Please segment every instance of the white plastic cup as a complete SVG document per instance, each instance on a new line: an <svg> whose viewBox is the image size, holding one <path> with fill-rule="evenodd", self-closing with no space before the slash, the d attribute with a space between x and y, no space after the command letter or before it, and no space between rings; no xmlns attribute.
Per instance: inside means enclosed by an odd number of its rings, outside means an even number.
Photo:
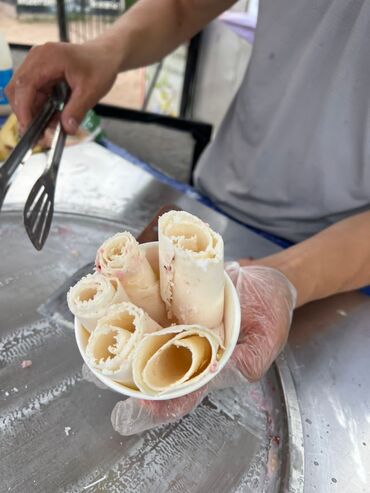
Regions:
<svg viewBox="0 0 370 493"><path fill-rule="evenodd" d="M90 334L86 329L84 329L80 322L75 318L75 333L77 345L84 361L92 373L103 383L111 389L123 395L136 398L148 400L165 400L180 397L195 391L205 385L217 375L224 367L232 354L237 342L239 335L241 319L241 312L239 300L236 290L230 278L225 271L225 300L224 317L225 339L225 349L218 363L217 371L213 372L209 372L201 379L197 381L157 396L149 395L121 384L104 375L90 365L86 357L86 348ZM158 242L141 244L141 248L145 250L148 260L155 271L158 272Z"/></svg>

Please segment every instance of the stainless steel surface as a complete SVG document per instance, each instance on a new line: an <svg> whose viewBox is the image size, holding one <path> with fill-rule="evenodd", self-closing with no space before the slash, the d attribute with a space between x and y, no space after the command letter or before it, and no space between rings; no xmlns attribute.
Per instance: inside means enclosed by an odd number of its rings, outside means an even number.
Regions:
<svg viewBox="0 0 370 493"><path fill-rule="evenodd" d="M346 492L353 493L370 491L370 383L369 372L370 350L370 298L360 293L350 293L308 305L297 311L290 337L287 358L298 396L304 428L305 472L305 492Z"/></svg>
<svg viewBox="0 0 370 493"><path fill-rule="evenodd" d="M72 329L74 328L74 316L70 311L68 306L67 297L68 290L74 285L83 277L94 271L95 266L95 262L89 262L81 267L63 282L63 284L55 291L37 308L37 312L52 323L55 323L66 327Z"/></svg>
<svg viewBox="0 0 370 493"><path fill-rule="evenodd" d="M304 483L304 448L303 427L300 409L296 390L289 367L286 360L284 352L276 359L276 365L278 372L280 382L285 400L288 426L288 441L286 449L289 455L289 459L286 466L287 470L283 476L283 481L282 488L291 493L297 493L303 491Z"/></svg>
<svg viewBox="0 0 370 493"><path fill-rule="evenodd" d="M55 199L57 211L87 214L123 222L136 235L143 229L148 221L164 203L175 203L186 210L199 214L224 236L226 254L229 259L235 258L242 250L247 255L256 255L263 256L280 249L266 240L248 232L237 224L199 203L195 200L164 184L159 182L136 166L131 165L98 145L91 143L78 146L65 148L59 173ZM46 161L46 155L34 155L29 160L9 192L4 207L23 204L33 184L44 168ZM249 246L252 237L253 247Z"/></svg>
<svg viewBox="0 0 370 493"><path fill-rule="evenodd" d="M163 491L175 492L278 491L288 457L286 450L288 437L281 391L274 372L261 383L213 395L193 413L179 423L131 438L120 437L111 428L110 413L119 396L99 389L81 378L81 360L75 345L73 333L62 325L50 324L37 313L36 309L70 274L93 257L96 249L103 239L118 230L126 228L136 235L161 205L175 200L182 207L199 214L225 235L227 251L231 259L235 254L235 239L250 255L272 251L270 244L171 188L158 182L141 170L126 163L94 145L88 145L78 149L66 149L59 179L56 207L71 212L57 215L43 253L36 253L26 241L19 213L4 213L0 225L0 245L3 262L0 269L1 357L0 386L2 439L0 445L0 491L32 492L77 491L142 492ZM13 208L11 201L20 203L44 165L43 156L33 157L8 197L7 210ZM122 224L80 216L76 211L90 212L114 219ZM24 369L20 366L22 359L30 359L34 362L30 368Z"/></svg>
<svg viewBox="0 0 370 493"><path fill-rule="evenodd" d="M279 384L273 372L261 383L214 394L189 416L178 423L130 438L121 437L112 430L109 413L121 396L110 391L100 389L81 378L82 361L76 346L73 331L63 325L51 324L37 313L37 308L63 280L93 256L103 239L126 226L75 214L56 214L48 242L41 255L27 242L21 223L21 212L3 212L0 228L1 254L7 260L1 264L0 287L0 433L0 492L72 492L95 491L135 493L158 491L175 492L206 492L277 491L286 457L284 453L287 434ZM21 362L30 359L32 367L22 369Z"/></svg>
<svg viewBox="0 0 370 493"><path fill-rule="evenodd" d="M71 332L50 327L39 321L33 310L61 281L91 258L99 241L111 231L112 223L100 222L97 231L93 220L58 215L58 223L52 228L50 240L42 254L24 248L18 257L11 253L22 245L21 231L14 224L15 216L0 219L0 328L0 372L1 426L5 431L0 444L0 491L41 492L59 491L150 492L154 491L199 492L260 491L253 481L262 475L276 489L282 479L282 491L332 492L369 492L370 448L370 383L368 367L370 358L370 299L359 293L351 293L307 306L296 313L287 350L278 363L287 410L285 416L279 384L268 380L242 390L218 393L179 424L127 439L117 436L110 428L109 414L117 398L113 393L99 390L81 379L80 362ZM279 249L274 245L201 205L192 198L159 183L141 170L91 144L74 149L66 149L60 172L56 201L58 210L93 214L123 222L133 234L137 234L160 205L174 201L180 206L203 217L224 236L227 257L263 256ZM22 201L44 163L40 157L27 167L8 194L7 209ZM20 369L19 362L31 355L34 365L29 369ZM261 413L251 412L257 399L259 410L268 408ZM102 478L101 482L84 491L86 485ZM287 437L284 419L290 419ZM68 437L63 430L69 425L71 429ZM304 485L302 485L302 464L304 460ZM270 421L275 428L269 431Z"/></svg>

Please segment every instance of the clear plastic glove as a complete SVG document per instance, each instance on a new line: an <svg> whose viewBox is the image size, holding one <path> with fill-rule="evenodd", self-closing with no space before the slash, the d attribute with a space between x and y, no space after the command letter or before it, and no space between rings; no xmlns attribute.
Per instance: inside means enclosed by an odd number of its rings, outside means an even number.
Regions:
<svg viewBox="0 0 370 493"><path fill-rule="evenodd" d="M283 348L287 340L296 299L296 290L287 278L279 271L268 267L258 266L251 266L241 267L236 261L227 265L227 271L236 287L239 296L241 307L241 330L237 345L227 365L210 383L198 390L181 398L163 401L145 401L131 398L117 403L112 413L112 424L115 430L123 435L132 435L160 425L176 421L183 417L199 404L210 391L229 387L250 381L256 381L262 377Z"/></svg>
<svg viewBox="0 0 370 493"><path fill-rule="evenodd" d="M238 292L241 308L241 327L238 343L231 358L231 363L236 365L239 370L248 380L253 381L259 380L264 375L283 348L287 340L297 297L296 289L283 273L273 268L261 266L250 266L240 267L239 263L233 262L227 265L227 271Z"/></svg>
<svg viewBox="0 0 370 493"><path fill-rule="evenodd" d="M208 384L198 390L179 398L160 401L149 401L129 398L116 404L112 412L111 421L114 429L122 435L127 436L136 434L156 427L165 424L177 421L186 415L199 405L208 393L212 391L230 387L245 383L245 377L232 365L228 365Z"/></svg>

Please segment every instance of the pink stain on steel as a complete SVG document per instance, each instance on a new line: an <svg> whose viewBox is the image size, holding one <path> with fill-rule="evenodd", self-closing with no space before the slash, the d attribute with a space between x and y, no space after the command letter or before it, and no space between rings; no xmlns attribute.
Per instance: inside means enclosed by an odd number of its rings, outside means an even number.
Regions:
<svg viewBox="0 0 370 493"><path fill-rule="evenodd" d="M23 360L21 363L21 367L23 368L27 368L31 366L32 366L32 361L30 360Z"/></svg>
<svg viewBox="0 0 370 493"><path fill-rule="evenodd" d="M64 226L57 226L56 229L58 235L63 236L70 234L73 232L72 229Z"/></svg>
<svg viewBox="0 0 370 493"><path fill-rule="evenodd" d="M280 445L280 437L279 435L274 435L276 436L273 436L271 441L273 441L271 442L278 446Z"/></svg>

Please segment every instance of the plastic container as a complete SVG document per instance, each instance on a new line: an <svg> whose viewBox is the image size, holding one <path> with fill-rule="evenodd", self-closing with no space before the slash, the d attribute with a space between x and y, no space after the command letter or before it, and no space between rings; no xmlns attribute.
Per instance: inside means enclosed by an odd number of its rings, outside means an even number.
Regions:
<svg viewBox="0 0 370 493"><path fill-rule="evenodd" d="M11 79L13 75L13 64L10 50L9 46L1 32L0 33L0 116L6 116L10 114L11 110L8 100L5 95L5 89Z"/></svg>
<svg viewBox="0 0 370 493"><path fill-rule="evenodd" d="M94 375L109 388L123 395L148 400L164 400L183 396L196 390L203 386L217 375L227 363L234 349L238 339L240 329L241 317L241 312L239 300L236 290L229 276L225 272L225 301L224 316L225 338L225 349L220 359L216 372L210 372L201 379L192 384L155 396L146 394L138 390L135 390L111 379L90 366L86 357L85 352L88 340L90 334L86 331L77 319L75 319L75 335L78 347L84 361ZM158 271L158 242L144 243L141 246L146 252L147 257L154 270Z"/></svg>

